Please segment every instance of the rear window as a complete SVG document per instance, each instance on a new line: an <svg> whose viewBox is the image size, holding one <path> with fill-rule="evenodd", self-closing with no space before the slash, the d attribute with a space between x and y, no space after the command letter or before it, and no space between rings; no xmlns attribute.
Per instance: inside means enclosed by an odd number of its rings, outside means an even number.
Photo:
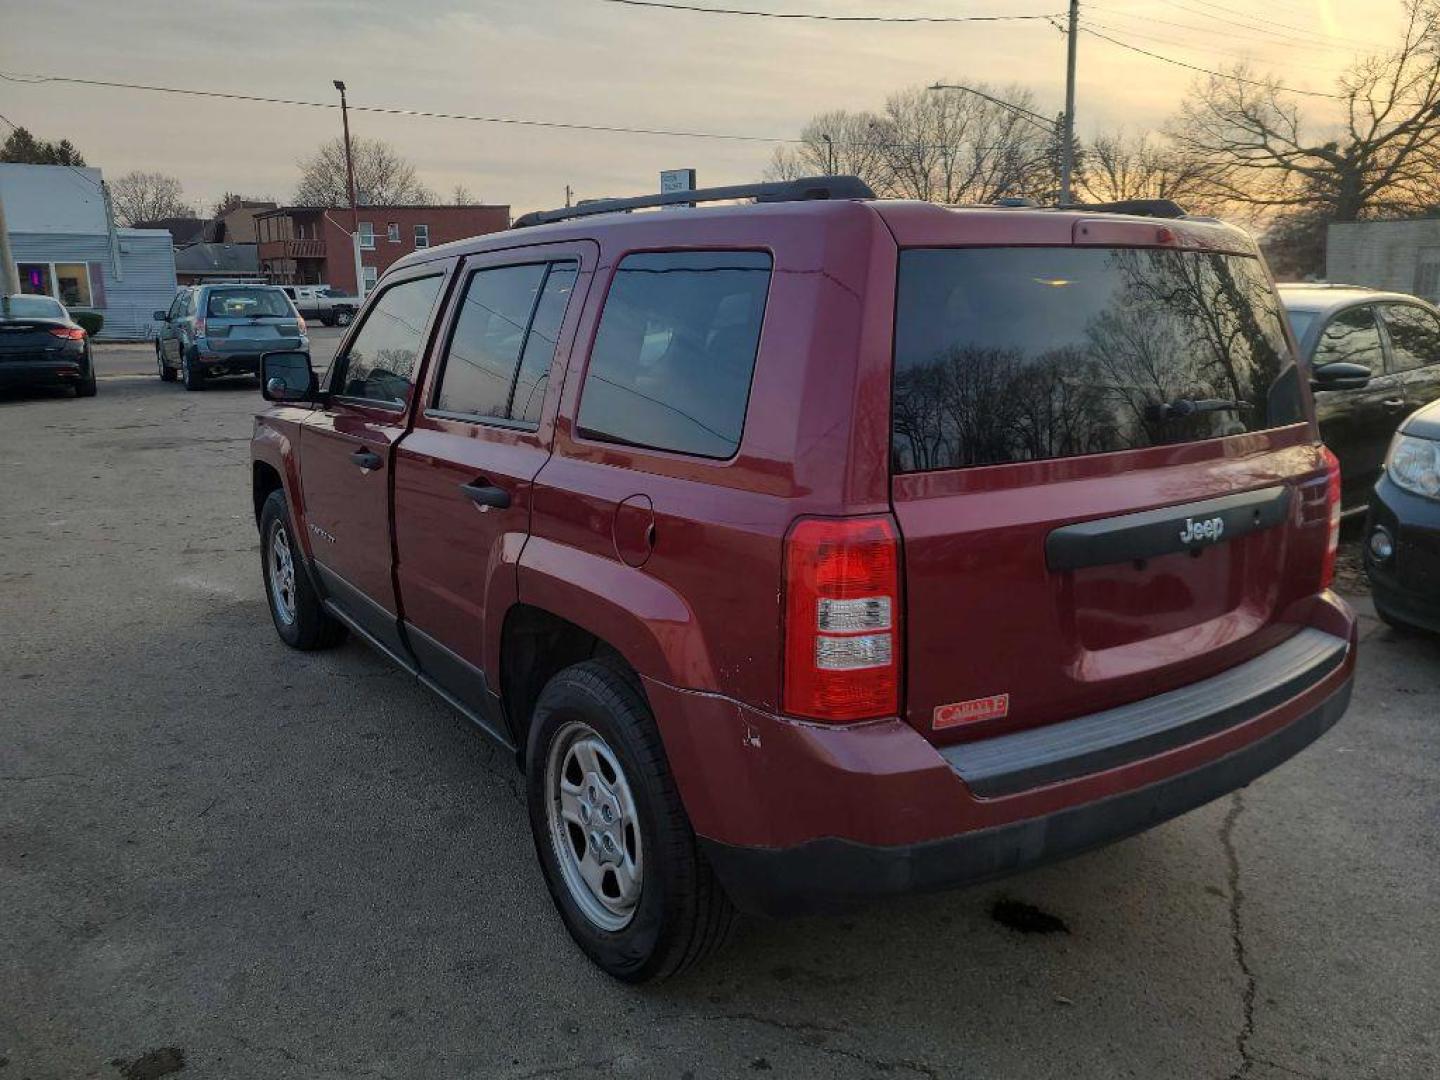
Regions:
<svg viewBox="0 0 1440 1080"><path fill-rule="evenodd" d="M210 291L207 302L207 314L208 318L281 317L293 317L289 300L278 288L248 289L242 287Z"/></svg>
<svg viewBox="0 0 1440 1080"><path fill-rule="evenodd" d="M580 432L594 438L713 458L730 458L739 447L771 271L771 257L759 252L719 251L628 255L619 265L607 299L593 347L578 418Z"/></svg>
<svg viewBox="0 0 1440 1080"><path fill-rule="evenodd" d="M23 319L67 319L67 313L60 303L52 299L44 297L20 295L13 295L4 298L4 303L0 307L0 318Z"/></svg>
<svg viewBox="0 0 1440 1080"><path fill-rule="evenodd" d="M900 255L896 324L892 430L893 468L905 472L1060 458L1206 439L1291 424L1304 418L1297 371L1284 334L1280 303L1258 260L1242 256L1162 249L1040 248L911 249Z"/></svg>

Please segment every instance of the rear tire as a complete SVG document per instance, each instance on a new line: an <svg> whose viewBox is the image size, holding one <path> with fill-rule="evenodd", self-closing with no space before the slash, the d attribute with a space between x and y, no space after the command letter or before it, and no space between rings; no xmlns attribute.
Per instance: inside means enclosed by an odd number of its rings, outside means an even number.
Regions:
<svg viewBox="0 0 1440 1080"><path fill-rule="evenodd" d="M85 376L76 387L76 396L82 398L96 397L98 388L92 357Z"/></svg>
<svg viewBox="0 0 1440 1080"><path fill-rule="evenodd" d="M335 312L332 318L332 325L339 327L348 327L353 320L354 316L353 312L348 309L340 309Z"/></svg>
<svg viewBox="0 0 1440 1080"><path fill-rule="evenodd" d="M197 391L203 389L204 383L204 376L191 363L188 355L182 354L180 374L180 379L187 391Z"/></svg>
<svg viewBox="0 0 1440 1080"><path fill-rule="evenodd" d="M332 647L345 638L345 626L326 611L312 585L303 561L305 556L295 537L283 490L277 489L268 496L263 506L260 520L262 573L267 599L277 633L286 644L300 651L312 651Z"/></svg>
<svg viewBox="0 0 1440 1080"><path fill-rule="evenodd" d="M705 959L728 940L738 916L700 851L672 777L655 722L635 680L604 661L589 661L561 670L545 687L535 708L527 748L527 802L535 846L549 891L572 938L594 963L616 979L635 984L668 978ZM626 900L627 886L632 882L639 896Z"/></svg>

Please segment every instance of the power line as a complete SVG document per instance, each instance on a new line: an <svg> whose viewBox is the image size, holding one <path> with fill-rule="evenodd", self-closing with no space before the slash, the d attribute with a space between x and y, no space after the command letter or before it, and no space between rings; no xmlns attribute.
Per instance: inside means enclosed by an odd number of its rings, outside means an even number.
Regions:
<svg viewBox="0 0 1440 1080"><path fill-rule="evenodd" d="M1320 32L1307 30L1304 28L1270 19L1208 0L1190 0L1203 7L1238 15L1250 20L1293 31L1311 37L1350 42L1352 40ZM1387 48L1377 43L1367 42L1362 39L1352 39L1357 43L1374 48Z"/></svg>
<svg viewBox="0 0 1440 1080"><path fill-rule="evenodd" d="M599 0L601 2L636 7L661 9L701 14L711 14L791 20L804 20L857 23L963 23L1043 20L1058 16L1050 14L947 16L913 16L895 17L873 16L854 16L796 12L779 12L699 6L665 2L661 0Z"/></svg>
<svg viewBox="0 0 1440 1080"><path fill-rule="evenodd" d="M1174 66L1248 85L1269 89L1273 84L1260 80L1252 79L1232 73L1220 72L1160 54L1138 46L1130 44L1086 26L1081 26L1081 31L1093 37L1099 38L1119 47ZM1299 89L1282 85L1274 84L1277 90L1298 95L1335 100L1344 100L1344 96L1320 91Z"/></svg>
<svg viewBox="0 0 1440 1080"><path fill-rule="evenodd" d="M1234 60L1249 60L1254 58L1246 54L1231 53L1209 45L1195 45L1172 37L1158 36L1127 28L1118 28L1087 18L1083 24L1116 33L1120 33L1132 38L1168 45L1190 50L1197 50ZM1324 73L1333 77L1339 73L1340 65L1303 64L1288 60L1285 66ZM1152 20L1159 23L1163 20ZM1280 44L1268 42L1264 44Z"/></svg>
<svg viewBox="0 0 1440 1080"><path fill-rule="evenodd" d="M1206 26L1169 20L1147 13L1136 13L1129 9L1116 8L1088 2L1085 9L1106 13L1104 17L1117 17L1153 25L1160 25L1181 29L1191 33L1201 33L1223 38L1234 43L1236 36L1233 29L1223 26ZM1284 45L1289 48L1300 48L1318 52L1359 52L1353 45L1281 42L1267 39L1260 44L1269 47ZM1203 13L1196 13L1201 18L1211 18ZM1140 36L1137 31L1126 31Z"/></svg>

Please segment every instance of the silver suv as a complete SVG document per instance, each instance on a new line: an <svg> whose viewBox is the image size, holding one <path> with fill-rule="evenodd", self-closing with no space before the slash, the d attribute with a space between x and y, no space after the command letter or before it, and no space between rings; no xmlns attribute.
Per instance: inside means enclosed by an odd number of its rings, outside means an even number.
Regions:
<svg viewBox="0 0 1440 1080"><path fill-rule="evenodd" d="M208 378L224 376L258 376L261 353L280 350L308 350L309 346L305 321L280 287L254 284L215 284L181 288L168 311L155 311L154 318L161 326L156 342L157 370L162 381L182 381L187 390L200 390Z"/></svg>

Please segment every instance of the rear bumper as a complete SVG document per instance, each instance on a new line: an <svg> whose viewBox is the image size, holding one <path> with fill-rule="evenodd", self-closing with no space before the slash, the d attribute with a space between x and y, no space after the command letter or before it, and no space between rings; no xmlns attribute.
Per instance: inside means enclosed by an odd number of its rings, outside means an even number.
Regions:
<svg viewBox="0 0 1440 1080"><path fill-rule="evenodd" d="M85 375L86 365L82 356L71 359L0 360L0 385L10 386L31 385L73 385Z"/></svg>
<svg viewBox="0 0 1440 1080"><path fill-rule="evenodd" d="M1147 829L1247 784L1312 742L1337 721L1349 704L1356 643L1354 616L1337 596L1317 596L1309 629L1281 647L1294 663L1272 666L1267 680L1264 655L1240 678L1212 680L1118 710L1126 738L1117 742L1111 717L1100 713L1023 734L1005 747L1006 737L969 744L973 753L933 745L899 719L838 729L775 717L718 697L680 691L646 680L673 772L700 841L728 893L743 910L772 916L841 909L886 895L975 883L1053 861ZM1320 649L1307 661L1297 643L1306 635ZM1214 695L1214 709L1194 707Z"/></svg>
<svg viewBox="0 0 1440 1080"><path fill-rule="evenodd" d="M1287 760L1332 727L1348 707L1353 682L1348 679L1329 698L1271 734L1199 768L1106 799L1006 825L915 844L879 847L828 837L782 851L740 847L702 840L702 847L735 903L751 913L774 916L841 910L891 894L940 889L978 883L1055 861L1149 829L1246 785Z"/></svg>

